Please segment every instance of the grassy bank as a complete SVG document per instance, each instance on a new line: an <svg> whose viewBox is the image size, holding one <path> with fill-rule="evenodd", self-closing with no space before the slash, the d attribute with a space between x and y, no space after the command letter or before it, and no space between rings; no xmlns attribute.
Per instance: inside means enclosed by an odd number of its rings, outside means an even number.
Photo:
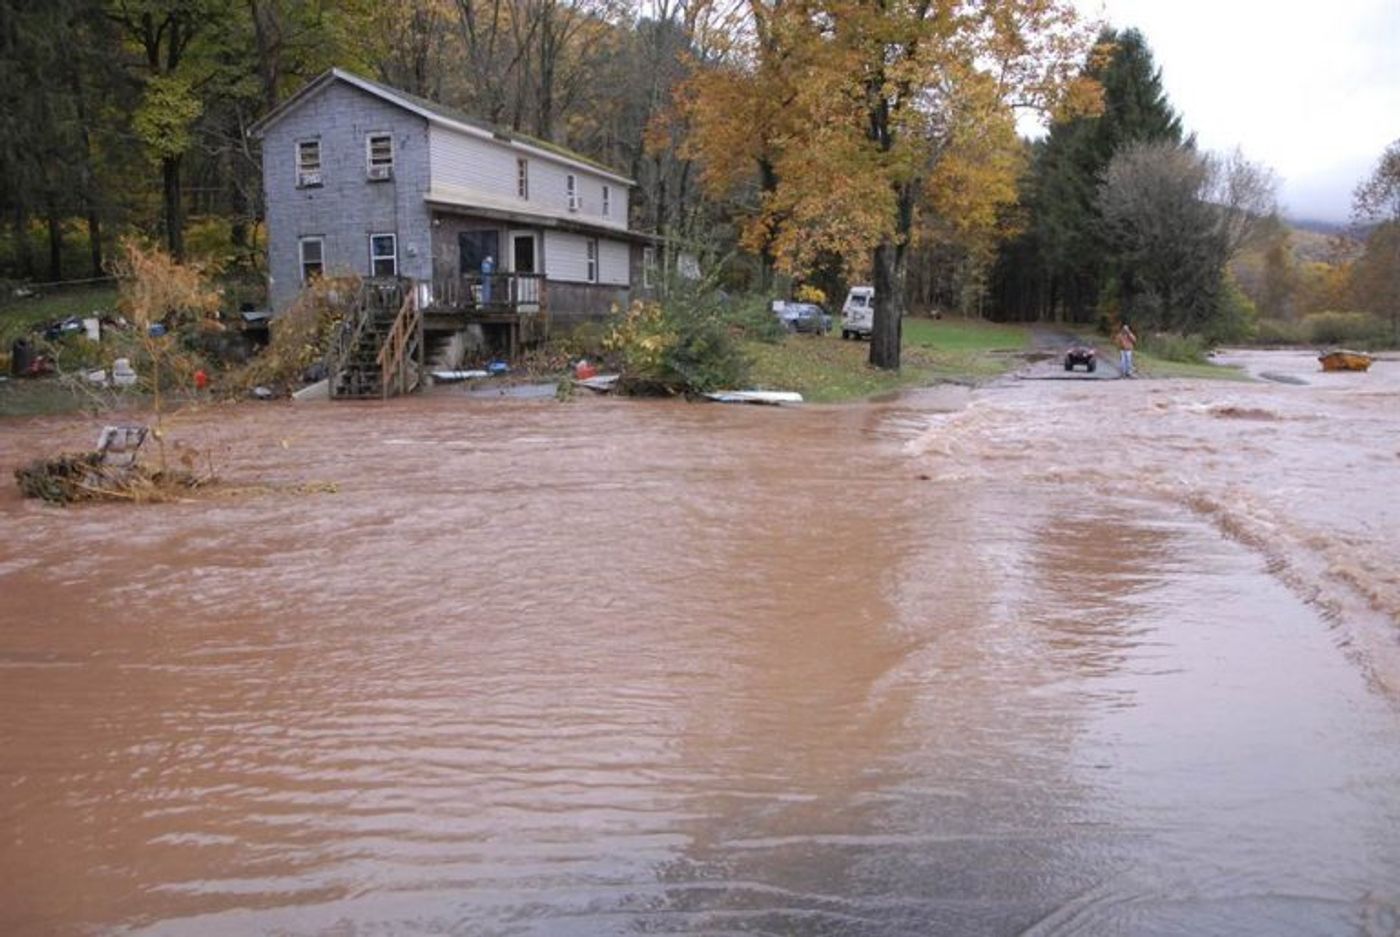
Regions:
<svg viewBox="0 0 1400 937"><path fill-rule="evenodd" d="M0 302L0 342L7 353L13 340L29 333L36 327L73 316L86 317L97 311L109 313L114 309L117 297L117 290L114 284L72 288L32 298L6 298Z"/></svg>
<svg viewBox="0 0 1400 937"><path fill-rule="evenodd" d="M811 402L831 402L856 399L907 387L926 385L938 381L978 382L998 376L1022 363L1018 355L1030 345L1029 329L974 320L948 319L909 319L904 322L902 368L897 374L869 367L869 343L842 340L839 336L791 335L776 344L749 342L745 349L753 362L751 383L756 387L799 391Z"/></svg>
<svg viewBox="0 0 1400 937"><path fill-rule="evenodd" d="M1187 362L1170 360L1145 353L1139 352L1134 355L1135 368L1141 377L1161 379L1201 379L1252 382L1252 378L1240 368L1214 364L1207 362ZM1105 360L1117 362L1118 355L1116 349L1100 351L1111 356Z"/></svg>

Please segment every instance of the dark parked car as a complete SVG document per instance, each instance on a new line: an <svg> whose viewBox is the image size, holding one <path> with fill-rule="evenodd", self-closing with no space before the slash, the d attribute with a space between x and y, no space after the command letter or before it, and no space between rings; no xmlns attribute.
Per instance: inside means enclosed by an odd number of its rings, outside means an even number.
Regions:
<svg viewBox="0 0 1400 937"><path fill-rule="evenodd" d="M1087 371L1093 373L1096 369L1096 351L1093 347L1084 345L1075 345L1066 352L1063 368L1067 371L1072 371L1077 365L1084 365Z"/></svg>
<svg viewBox="0 0 1400 937"><path fill-rule="evenodd" d="M810 303L786 303L781 314L783 323L790 331L823 334L828 333L832 327L832 318L820 306Z"/></svg>

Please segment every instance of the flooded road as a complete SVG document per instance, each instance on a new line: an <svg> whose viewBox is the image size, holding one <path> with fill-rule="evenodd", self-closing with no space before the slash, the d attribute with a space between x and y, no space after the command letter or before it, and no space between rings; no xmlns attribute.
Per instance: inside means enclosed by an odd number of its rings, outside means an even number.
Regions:
<svg viewBox="0 0 1400 937"><path fill-rule="evenodd" d="M920 935L1103 934L1395 934L1400 927L1400 523L1400 362L1380 362L1370 374L1298 385L1171 382L1006 382L983 390L935 389L881 404L780 409L617 401L476 401L454 394L369 405L247 406L188 418L174 433L211 449L222 478L269 490L171 505L45 508L0 490L0 931L4 934ZM0 427L0 465L16 465L35 448L89 445L98 423L65 419ZM1298 361L1239 356L1250 370L1306 370ZM288 485L333 481L335 493L291 494Z"/></svg>

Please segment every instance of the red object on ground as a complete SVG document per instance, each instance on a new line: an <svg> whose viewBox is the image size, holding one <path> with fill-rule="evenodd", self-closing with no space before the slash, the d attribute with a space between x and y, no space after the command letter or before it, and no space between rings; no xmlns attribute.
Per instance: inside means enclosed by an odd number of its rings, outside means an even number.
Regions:
<svg viewBox="0 0 1400 937"><path fill-rule="evenodd" d="M584 380L592 378L597 376L597 368L589 362L585 360L579 362L575 368L575 375L577 379Z"/></svg>
<svg viewBox="0 0 1400 937"><path fill-rule="evenodd" d="M207 388L208 384L208 375L201 369L194 373L194 381L196 389L203 390Z"/></svg>

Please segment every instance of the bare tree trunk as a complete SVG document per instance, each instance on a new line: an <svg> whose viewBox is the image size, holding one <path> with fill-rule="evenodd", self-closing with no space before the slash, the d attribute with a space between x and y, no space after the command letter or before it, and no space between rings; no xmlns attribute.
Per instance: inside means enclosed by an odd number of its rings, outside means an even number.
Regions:
<svg viewBox="0 0 1400 937"><path fill-rule="evenodd" d="M103 276L103 253L101 235L100 213L96 193L97 188L93 166L93 157L86 96L80 74L75 63L70 63L69 77L77 114L82 151L81 170L81 189L87 223L92 273L94 278Z"/></svg>
<svg viewBox="0 0 1400 937"><path fill-rule="evenodd" d="M276 106L278 94L277 90L280 79L280 69L281 26L276 4L248 0L250 16L253 24L257 59L257 65L265 111L269 112Z"/></svg>
<svg viewBox="0 0 1400 937"><path fill-rule="evenodd" d="M168 156L162 158L163 183L164 222L167 246L172 257L178 261L184 261L184 251L183 228L184 220L180 186L181 156Z"/></svg>
<svg viewBox="0 0 1400 937"><path fill-rule="evenodd" d="M50 204L47 214L49 253L48 279L55 282L63 279L62 266L62 259L63 243L61 219L55 206Z"/></svg>
<svg viewBox="0 0 1400 937"><path fill-rule="evenodd" d="M34 276L34 260L32 248L28 235L28 214L23 204L18 202L14 206L12 216L12 223L17 256L18 270L21 277L28 278Z"/></svg>
<svg viewBox="0 0 1400 937"><path fill-rule="evenodd" d="M901 247L890 241L885 241L875 248L873 261L874 310L869 361L873 366L888 370L899 370L902 333L903 301Z"/></svg>
<svg viewBox="0 0 1400 937"><path fill-rule="evenodd" d="M105 274L100 218L93 200L88 200L87 221L92 274L94 278L103 276Z"/></svg>
<svg viewBox="0 0 1400 937"><path fill-rule="evenodd" d="M875 291L870 356L870 365L887 370L900 369L902 334L902 321L907 307L907 249L912 228L915 188L914 184L903 184L898 189L895 235L882 241L875 249L873 260L873 286Z"/></svg>

